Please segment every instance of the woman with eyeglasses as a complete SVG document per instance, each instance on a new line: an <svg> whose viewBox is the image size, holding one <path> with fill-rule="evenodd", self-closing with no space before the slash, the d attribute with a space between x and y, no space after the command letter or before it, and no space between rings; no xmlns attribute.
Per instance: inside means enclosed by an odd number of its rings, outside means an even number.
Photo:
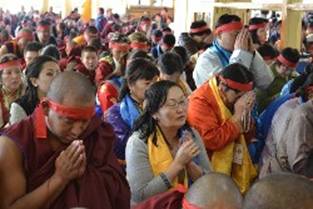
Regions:
<svg viewBox="0 0 313 209"><path fill-rule="evenodd" d="M133 60L128 64L126 68L126 72L120 94L118 103L113 105L108 111L104 113L105 120L112 125L116 136L116 140L114 148L114 151L117 157L123 165L125 162L125 150L126 144L134 124L134 121L139 117L144 98L144 94L147 88L157 80L159 72L157 68L153 63L146 59L142 58L138 58Z"/></svg>
<svg viewBox="0 0 313 209"><path fill-rule="evenodd" d="M142 114L136 122L134 127L134 131L127 143L126 150L127 176L131 190L133 203L138 203L154 195L164 192L178 184L184 184L187 188L193 181L212 170L202 141L198 133L186 123L187 113L187 99L181 87L171 81L164 80L153 84L145 93L144 109Z"/></svg>
<svg viewBox="0 0 313 209"><path fill-rule="evenodd" d="M24 86L22 80L22 74L21 69L22 69L20 61L16 55L12 54L4 54L0 59L0 79L1 83L0 94L0 128L3 128L9 121L10 116L9 112L12 101L13 102L22 96L24 92Z"/></svg>

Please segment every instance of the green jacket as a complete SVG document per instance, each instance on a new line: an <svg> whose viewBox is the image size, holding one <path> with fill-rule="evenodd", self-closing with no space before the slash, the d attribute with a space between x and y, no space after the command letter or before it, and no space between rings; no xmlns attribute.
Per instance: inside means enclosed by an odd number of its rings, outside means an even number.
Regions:
<svg viewBox="0 0 313 209"><path fill-rule="evenodd" d="M272 72L274 76L274 80L266 90L263 90L257 89L256 94L256 98L258 110L259 113L263 112L263 111L272 101L278 97L283 87L290 79L294 78L294 76L290 76L286 77L279 75L276 70L276 66L274 63L271 67Z"/></svg>

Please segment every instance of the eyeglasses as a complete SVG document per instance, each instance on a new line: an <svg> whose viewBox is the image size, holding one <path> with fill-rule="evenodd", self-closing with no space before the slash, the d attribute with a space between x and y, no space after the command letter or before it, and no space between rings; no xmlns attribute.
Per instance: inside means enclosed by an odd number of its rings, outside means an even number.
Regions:
<svg viewBox="0 0 313 209"><path fill-rule="evenodd" d="M186 107L188 103L188 101L186 97L185 99L184 99L180 101L171 100L167 103L164 105L164 106L168 107L172 109L175 109L181 107Z"/></svg>

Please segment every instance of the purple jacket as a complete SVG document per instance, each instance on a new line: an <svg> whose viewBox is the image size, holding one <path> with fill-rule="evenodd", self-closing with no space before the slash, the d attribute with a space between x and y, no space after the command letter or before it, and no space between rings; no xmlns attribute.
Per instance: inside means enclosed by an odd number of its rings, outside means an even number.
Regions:
<svg viewBox="0 0 313 209"><path fill-rule="evenodd" d="M114 146L114 151L118 159L123 160L125 160L125 151L127 142L129 137L131 133L131 129L125 122L122 118L121 116L120 109L120 103L117 103L108 109L104 117L105 121L111 124L113 128L114 132L116 136L116 140Z"/></svg>

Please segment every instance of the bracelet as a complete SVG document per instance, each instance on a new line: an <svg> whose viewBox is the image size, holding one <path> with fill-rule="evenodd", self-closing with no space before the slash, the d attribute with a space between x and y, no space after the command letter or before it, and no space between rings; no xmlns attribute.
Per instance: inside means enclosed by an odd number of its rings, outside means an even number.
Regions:
<svg viewBox="0 0 313 209"><path fill-rule="evenodd" d="M159 174L162 180L169 190L172 186L170 182L165 174L161 172L160 174Z"/></svg>

